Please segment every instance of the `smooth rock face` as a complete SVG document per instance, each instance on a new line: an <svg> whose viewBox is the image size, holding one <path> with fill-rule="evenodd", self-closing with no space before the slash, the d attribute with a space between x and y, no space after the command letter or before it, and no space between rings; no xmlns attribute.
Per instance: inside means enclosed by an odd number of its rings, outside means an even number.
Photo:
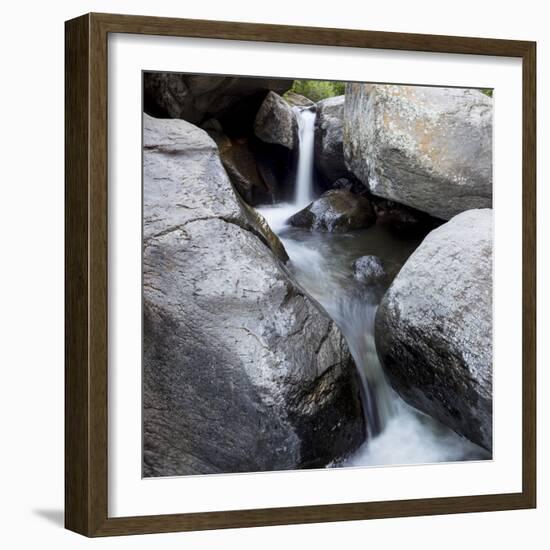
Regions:
<svg viewBox="0 0 550 550"><path fill-rule="evenodd" d="M292 86L292 80L236 77L190 75L178 73L144 73L144 108L147 113L156 117L171 118L181 118L196 124L211 117L221 118L233 110L238 111L238 115L242 118L241 123L249 117L251 113L255 114L268 91L272 90L282 94Z"/></svg>
<svg viewBox="0 0 550 550"><path fill-rule="evenodd" d="M160 476L320 467L355 450L364 439L365 430L355 367L341 332L326 314L293 282L283 264L272 253L262 232L257 230L239 204L221 162L214 142L204 131L184 121L155 119L144 115L144 234L143 239L144 345L143 400L144 476Z"/></svg>
<svg viewBox="0 0 550 550"><path fill-rule="evenodd" d="M492 99L477 90L428 87L358 84L347 84L344 123L344 153L347 166L375 195L407 205L439 218L447 220L459 213L471 209L492 207Z"/></svg>
<svg viewBox="0 0 550 550"><path fill-rule="evenodd" d="M359 258L353 263L353 271L355 279L361 282L369 284L370 283L376 283L382 281L386 278L387 274L379 257L371 255L367 255Z"/></svg>
<svg viewBox="0 0 550 550"><path fill-rule="evenodd" d="M326 192L305 208L292 216L289 220L290 224L296 227L308 228L316 231L343 232L350 230L366 228L375 223L375 215L369 200L365 197L355 195L349 191L343 190L331 190Z"/></svg>
<svg viewBox="0 0 550 550"><path fill-rule="evenodd" d="M320 100L317 104L317 114L315 122L315 143L314 150L316 167L321 176L330 184L341 178L348 176L349 172L344 160L343 141L343 128L345 95Z"/></svg>
<svg viewBox="0 0 550 550"><path fill-rule="evenodd" d="M298 142L298 127L296 117L292 109L287 102L274 92L269 92L263 102L256 116L254 124L254 131L256 136L265 143L275 144L280 145L292 151Z"/></svg>
<svg viewBox="0 0 550 550"><path fill-rule="evenodd" d="M480 209L464 212L430 233L406 262L386 293L377 312L375 336L378 353L390 382L399 394L411 405L437 419L460 434L490 451L492 444L492 209Z"/></svg>

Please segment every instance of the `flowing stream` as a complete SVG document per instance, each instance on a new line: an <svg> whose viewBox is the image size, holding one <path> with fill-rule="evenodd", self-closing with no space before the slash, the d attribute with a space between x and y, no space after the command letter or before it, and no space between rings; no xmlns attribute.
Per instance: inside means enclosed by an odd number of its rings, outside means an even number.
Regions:
<svg viewBox="0 0 550 550"><path fill-rule="evenodd" d="M363 407L369 433L365 443L341 465L350 466L427 463L466 460L478 460L487 458L485 451L432 419L405 404L387 383L376 350L374 335L374 323L377 307L386 289L378 286L368 286L355 280L352 271L353 262L362 255L373 254L381 258L391 278L396 275L400 268L420 242L397 240L383 228L377 225L365 230L359 230L342 234L314 232L290 226L287 221L290 216L303 208L313 200L313 157L315 112L304 109L298 112L300 146L294 202L257 208L266 219L273 231L279 235L290 257L289 268L306 291L321 304L343 332L355 361L363 386Z"/></svg>

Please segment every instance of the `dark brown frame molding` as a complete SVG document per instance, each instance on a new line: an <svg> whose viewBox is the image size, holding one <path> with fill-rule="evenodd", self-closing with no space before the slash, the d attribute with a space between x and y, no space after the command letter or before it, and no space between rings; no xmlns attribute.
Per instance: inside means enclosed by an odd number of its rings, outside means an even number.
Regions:
<svg viewBox="0 0 550 550"><path fill-rule="evenodd" d="M228 22L104 14L88 14L65 22L65 267L65 347L65 527L87 536L99 536L351 520L533 508L536 504L536 83L536 42L521 41ZM279 508L114 518L108 517L107 423L107 245L107 33L123 33L353 47L515 57L523 59L523 170L522 186L523 206L523 353L522 373L523 389L522 492L516 493Z"/></svg>

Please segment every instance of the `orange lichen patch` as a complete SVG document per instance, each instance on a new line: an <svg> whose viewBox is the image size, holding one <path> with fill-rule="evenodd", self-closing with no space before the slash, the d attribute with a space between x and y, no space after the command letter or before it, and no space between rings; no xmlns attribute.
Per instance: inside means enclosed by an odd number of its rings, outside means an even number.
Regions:
<svg viewBox="0 0 550 550"><path fill-rule="evenodd" d="M417 119L414 125L417 144L418 150L423 154L432 156L433 150L432 133L425 120Z"/></svg>
<svg viewBox="0 0 550 550"><path fill-rule="evenodd" d="M414 89L413 87L403 86L398 86L397 89L400 95L405 98L410 99L414 98L416 94Z"/></svg>

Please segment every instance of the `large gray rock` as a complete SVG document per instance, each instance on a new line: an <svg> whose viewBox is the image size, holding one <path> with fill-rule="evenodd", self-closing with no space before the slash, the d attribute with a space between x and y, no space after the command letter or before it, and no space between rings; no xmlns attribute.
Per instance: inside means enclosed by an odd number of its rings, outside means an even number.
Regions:
<svg viewBox="0 0 550 550"><path fill-rule="evenodd" d="M206 132L182 120L162 120L144 116L143 331L144 338L143 405L144 476L161 476L319 467L356 449L366 436L355 366L342 334L328 316L293 282L283 264L274 255L265 236L269 227L258 228L250 211L241 208L220 160L216 145Z"/></svg>
<svg viewBox="0 0 550 550"><path fill-rule="evenodd" d="M256 116L254 124L254 131L256 136L265 143L280 145L292 151L298 145L298 123L294 112L291 106L277 94L273 92L269 92L265 98Z"/></svg>
<svg viewBox="0 0 550 550"><path fill-rule="evenodd" d="M302 227L316 231L339 232L345 232L350 230L367 228L375 223L375 216L374 211L367 197L355 195L348 190L331 190L326 192L305 208L295 214L289 219L289 223L296 227Z"/></svg>
<svg viewBox="0 0 550 550"><path fill-rule="evenodd" d="M433 87L355 84L347 84L346 93L344 131L344 150L347 166L375 195L407 205L436 217L446 220L465 210L492 207L492 99L477 90Z"/></svg>
<svg viewBox="0 0 550 550"><path fill-rule="evenodd" d="M482 209L463 212L430 233L403 266L384 297L377 313L375 334L378 353L391 384L407 402L488 450L492 447L492 209Z"/></svg>
<svg viewBox="0 0 550 550"><path fill-rule="evenodd" d="M248 119L252 120L266 94L271 90L282 94L292 86L292 80L245 77L231 77L211 75L193 75L165 72L145 72L144 77L144 106L147 113L156 117L169 118L180 118L197 124L211 117L221 118L234 109L244 125Z"/></svg>
<svg viewBox="0 0 550 550"><path fill-rule="evenodd" d="M344 161L343 140L343 128L345 95L325 99L317 103L317 114L315 122L315 144L314 149L315 161L315 165L320 175L330 184L341 178L348 177L349 171Z"/></svg>

